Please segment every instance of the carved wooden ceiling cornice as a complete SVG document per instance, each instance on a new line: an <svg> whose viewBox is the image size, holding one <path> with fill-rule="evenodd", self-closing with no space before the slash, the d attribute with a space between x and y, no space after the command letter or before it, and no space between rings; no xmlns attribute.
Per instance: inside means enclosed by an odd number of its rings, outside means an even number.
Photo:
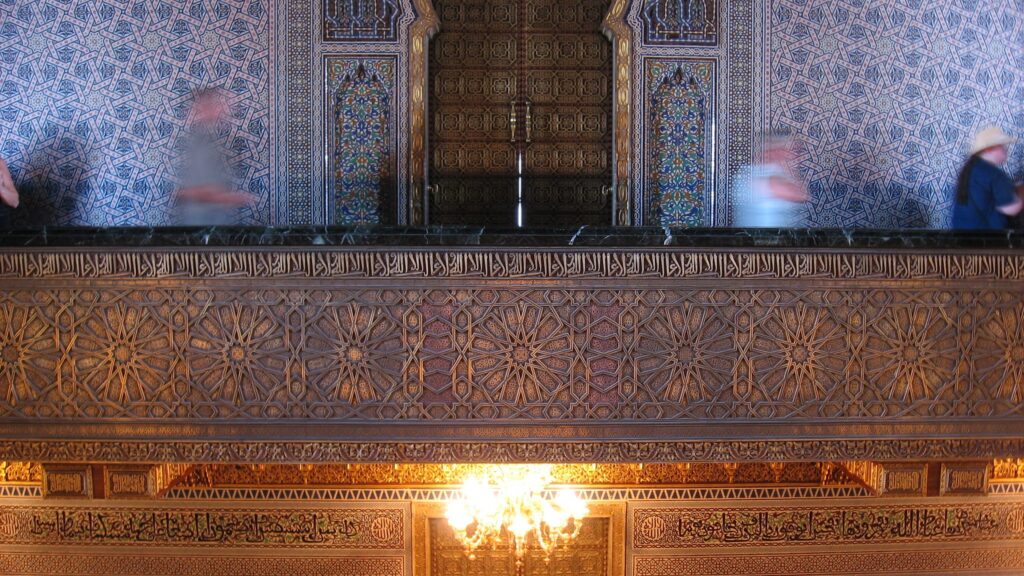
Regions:
<svg viewBox="0 0 1024 576"><path fill-rule="evenodd" d="M260 463L296 464L319 463L570 463L774 462L809 462L851 460L899 461L974 460L1024 453L1024 438L1011 439L883 440L861 440L646 442L483 442L479 443L423 442L395 443L369 442L349 443L324 441L296 442L274 442L170 441L138 442L120 441L10 440L0 441L0 459L57 462L118 463L123 462Z"/></svg>

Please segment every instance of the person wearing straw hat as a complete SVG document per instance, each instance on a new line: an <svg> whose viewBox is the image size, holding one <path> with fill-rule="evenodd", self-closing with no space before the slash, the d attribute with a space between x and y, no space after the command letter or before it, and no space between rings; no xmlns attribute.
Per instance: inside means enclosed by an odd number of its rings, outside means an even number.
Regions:
<svg viewBox="0 0 1024 576"><path fill-rule="evenodd" d="M952 225L954 229L970 230L1003 229L1010 227L1008 218L1021 213L1024 203L1017 193L1011 179L1001 167L1008 159L1008 148L1015 140L997 126L989 126L982 129L974 136L969 151L969 157L960 172L957 183L956 200L954 204Z"/></svg>

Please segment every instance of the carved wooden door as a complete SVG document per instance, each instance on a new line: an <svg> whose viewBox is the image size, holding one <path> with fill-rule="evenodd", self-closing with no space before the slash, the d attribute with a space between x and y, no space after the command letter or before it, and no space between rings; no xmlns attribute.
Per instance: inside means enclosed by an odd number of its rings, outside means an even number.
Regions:
<svg viewBox="0 0 1024 576"><path fill-rule="evenodd" d="M430 114L431 165L429 179L432 184L429 212L432 224L462 224L503 226L551 226L606 225L611 223L610 197L612 140L611 125L612 92L610 44L599 31L609 0L435 0L442 30L432 43Z"/></svg>

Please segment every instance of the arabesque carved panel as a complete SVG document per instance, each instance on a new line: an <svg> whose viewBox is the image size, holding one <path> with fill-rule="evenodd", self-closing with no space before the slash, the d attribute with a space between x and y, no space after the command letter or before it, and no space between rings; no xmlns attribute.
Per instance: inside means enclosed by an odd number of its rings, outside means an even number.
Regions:
<svg viewBox="0 0 1024 576"><path fill-rule="evenodd" d="M632 545L638 549L656 549L782 545L980 541L985 540L1024 540L1024 507L1018 502L990 503L922 504L834 506L824 504L775 508L762 506L676 507L638 507L633 510Z"/></svg>
<svg viewBox="0 0 1024 576"><path fill-rule="evenodd" d="M401 551L408 545L405 534L406 515L400 507L379 507L327 509L269 508L262 509L212 508L191 509L179 507L63 507L6 505L0 515L0 545L88 545L141 544L160 547L200 546L205 547L233 546L392 550Z"/></svg>
<svg viewBox="0 0 1024 576"><path fill-rule="evenodd" d="M0 315L10 320L0 335L0 416L11 418L305 419L438 420L693 420L915 417L1013 417L1020 411L1024 357L1016 353L1024 343L1024 308L1017 290L982 291L883 289L707 289L437 288L324 289L179 287L10 289L0 294ZM972 374L1002 374L1000 378L974 379Z"/></svg>
<svg viewBox="0 0 1024 576"><path fill-rule="evenodd" d="M148 576L154 574L173 574L177 576L279 576L283 574L343 574L347 576L402 576L406 574L404 557L303 556L299 557L264 556L256 557L222 556L168 555L141 554L127 558L123 552L77 554L36 552L28 553L20 552L0 552L0 573L22 576L93 576L97 574L112 576Z"/></svg>
<svg viewBox="0 0 1024 576"><path fill-rule="evenodd" d="M1024 366L1024 257L988 254L834 253L575 250L556 252L337 249L318 251L121 251L108 254L64 252L7 252L0 262L0 426L18 437L69 440L147 433L137 440L203 440L219 426L226 438L285 441L309 438L309 424L324 425L315 451L347 451L346 441L513 440L495 427L530 423L522 432L538 439L657 440L666 452L700 451L716 461L751 461L741 449L672 445L681 440L813 439L848 432L850 450L861 435L928 440L936 445L894 445L881 453L827 452L829 444L788 448L792 460L870 459L1013 456L1020 427ZM201 456L180 461L223 460L238 447L206 445ZM25 444L0 458L43 461L38 447ZM273 461L293 461L298 449L259 447ZM630 456L604 453L594 461L630 461ZM379 448L379 458L393 461L396 448ZM515 461L518 446L495 447ZM344 461L365 461L366 446ZM109 426L99 437L84 431L98 425ZM446 424L410 433L411 425ZM372 424L388 423L384 437ZM410 445L404 458L419 462ZM710 422L731 424L725 428L706 428ZM134 424L117 432L123 418Z"/></svg>

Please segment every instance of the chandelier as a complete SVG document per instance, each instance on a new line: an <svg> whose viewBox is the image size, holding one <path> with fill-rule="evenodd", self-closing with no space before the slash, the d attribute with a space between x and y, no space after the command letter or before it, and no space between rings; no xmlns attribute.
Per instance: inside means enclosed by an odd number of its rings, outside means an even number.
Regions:
<svg viewBox="0 0 1024 576"><path fill-rule="evenodd" d="M588 506L574 491L566 489L548 490L552 480L551 465L507 465L484 467L484 472L467 478L457 498L449 502L446 512L446 518L471 559L475 558L475 551L483 547L496 549L503 541L515 555L517 571L521 571L529 542L536 542L547 560L556 547L566 544L577 536Z"/></svg>

